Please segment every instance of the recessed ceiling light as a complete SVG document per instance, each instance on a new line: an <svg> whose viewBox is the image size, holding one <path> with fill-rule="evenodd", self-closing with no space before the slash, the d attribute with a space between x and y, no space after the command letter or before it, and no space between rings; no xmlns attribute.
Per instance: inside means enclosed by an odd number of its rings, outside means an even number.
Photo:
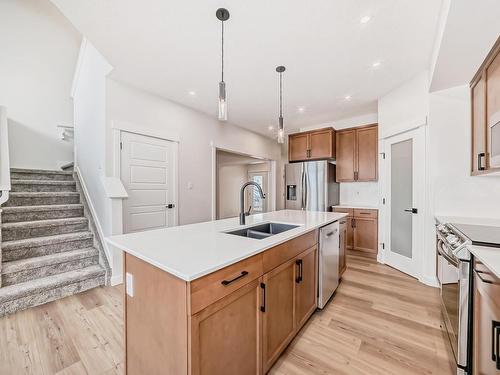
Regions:
<svg viewBox="0 0 500 375"><path fill-rule="evenodd" d="M268 125L268 130L270 131L274 130L274 126L270 125L269 127Z"/></svg>
<svg viewBox="0 0 500 375"><path fill-rule="evenodd" d="M187 93L191 96L195 96L196 94L196 92L194 91L190 91Z"/></svg>
<svg viewBox="0 0 500 375"><path fill-rule="evenodd" d="M346 95L345 97L344 95L344 99L347 101L351 100L352 98L352 96L350 95Z"/></svg>
<svg viewBox="0 0 500 375"><path fill-rule="evenodd" d="M300 114L301 113L305 112L305 107L301 106L297 108L297 110Z"/></svg>
<svg viewBox="0 0 500 375"><path fill-rule="evenodd" d="M371 16L365 15L367 16L363 16L360 20L361 25L362 24L366 24L367 23L371 20Z"/></svg>
<svg viewBox="0 0 500 375"><path fill-rule="evenodd" d="M377 68L381 66L381 62L379 61L375 61L377 62L372 63L372 67L375 68Z"/></svg>

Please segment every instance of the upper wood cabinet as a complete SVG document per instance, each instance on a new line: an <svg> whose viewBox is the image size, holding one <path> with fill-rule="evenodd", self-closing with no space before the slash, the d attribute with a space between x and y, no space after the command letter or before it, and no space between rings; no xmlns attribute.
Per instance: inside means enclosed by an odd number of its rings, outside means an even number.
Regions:
<svg viewBox="0 0 500 375"><path fill-rule="evenodd" d="M288 145L289 162L314 160L330 159L335 157L335 130L332 128L322 129L299 133L289 135Z"/></svg>
<svg viewBox="0 0 500 375"><path fill-rule="evenodd" d="M368 126L341 130L336 132L336 162L337 166L336 173L336 182L375 181L378 179L378 127L376 124Z"/></svg>
<svg viewBox="0 0 500 375"><path fill-rule="evenodd" d="M491 165L490 160L491 153L490 146L491 139L490 138L489 125L500 112L500 38L499 38L474 77L470 84L471 106L471 133L472 137L471 148L471 175L477 175L495 172L500 172L500 167Z"/></svg>

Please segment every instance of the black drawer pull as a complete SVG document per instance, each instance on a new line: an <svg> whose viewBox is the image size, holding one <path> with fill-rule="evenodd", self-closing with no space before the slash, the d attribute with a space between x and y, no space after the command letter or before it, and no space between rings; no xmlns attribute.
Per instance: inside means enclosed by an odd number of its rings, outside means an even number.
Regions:
<svg viewBox="0 0 500 375"><path fill-rule="evenodd" d="M247 275L248 275L248 272L246 271L242 271L240 275L230 280L224 280L220 283L225 286L226 286L230 284Z"/></svg>
<svg viewBox="0 0 500 375"><path fill-rule="evenodd" d="M260 286L262 290L263 295L262 298L262 304L260 308L261 312L266 312L266 285L265 283L261 283Z"/></svg>
<svg viewBox="0 0 500 375"><path fill-rule="evenodd" d="M500 355L499 351L500 331L500 322L492 320L492 336L491 340L492 348L492 361L496 362L496 367L499 371L500 369Z"/></svg>
<svg viewBox="0 0 500 375"><path fill-rule="evenodd" d="M303 262L300 258L299 260L296 260L296 264L298 268L298 272L297 270L298 276L296 278L296 283L301 283L303 279L303 274L302 270Z"/></svg>
<svg viewBox="0 0 500 375"><path fill-rule="evenodd" d="M478 170L483 170L487 169L483 166L482 162L483 158L485 158L486 155L483 151L482 153L478 153Z"/></svg>

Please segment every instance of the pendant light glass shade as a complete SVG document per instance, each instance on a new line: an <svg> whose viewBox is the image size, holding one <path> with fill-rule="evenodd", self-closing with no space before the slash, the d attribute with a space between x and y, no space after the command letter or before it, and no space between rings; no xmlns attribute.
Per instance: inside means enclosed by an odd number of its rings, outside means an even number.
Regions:
<svg viewBox="0 0 500 375"><path fill-rule="evenodd" d="M278 66L276 69L279 75L279 116L278 120L279 120L278 127L277 142L282 145L285 141L284 127L283 110L283 89L282 74L285 70L285 66Z"/></svg>
<svg viewBox="0 0 500 375"><path fill-rule="evenodd" d="M218 119L221 121L226 121L227 119L227 109L226 94L226 90L225 83L226 82L223 81L219 82L218 111Z"/></svg>
<svg viewBox="0 0 500 375"><path fill-rule="evenodd" d="M281 115L279 118L278 134L277 141L279 144L283 144L285 140L284 131L283 118Z"/></svg>

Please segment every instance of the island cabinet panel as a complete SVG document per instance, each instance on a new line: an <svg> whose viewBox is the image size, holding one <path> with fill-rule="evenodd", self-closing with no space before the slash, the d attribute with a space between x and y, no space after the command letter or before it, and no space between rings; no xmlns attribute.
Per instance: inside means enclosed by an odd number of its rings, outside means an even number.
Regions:
<svg viewBox="0 0 500 375"><path fill-rule="evenodd" d="M266 373L314 311L317 303L317 262L318 230L313 230L298 237L188 283L164 271L129 254L125 256L125 272L133 278L133 294L125 294L125 322L126 374L131 375L154 374L219 375L258 375Z"/></svg>
<svg viewBox="0 0 500 375"><path fill-rule="evenodd" d="M217 375L230 374L253 375L260 374L261 368L260 357L260 318L261 290L259 280L255 280L206 308L191 318L191 375Z"/></svg>
<svg viewBox="0 0 500 375"><path fill-rule="evenodd" d="M188 322L188 316L186 300L187 283L129 254L125 254L125 271L133 275L133 298L126 293L125 298L126 371L127 375L187 374L188 340L186 329Z"/></svg>
<svg viewBox="0 0 500 375"><path fill-rule="evenodd" d="M473 299L474 303L473 316L473 374L477 375L496 374L500 373L499 343L500 337L500 280L488 269L480 262L476 260L474 266L474 294Z"/></svg>
<svg viewBox="0 0 500 375"><path fill-rule="evenodd" d="M263 273L262 253L255 256L244 260L203 277L197 279L190 283L191 301L191 313L194 314L213 303L236 290L247 283L260 277Z"/></svg>
<svg viewBox="0 0 500 375"><path fill-rule="evenodd" d="M297 330L301 328L315 310L317 306L317 297L316 293L318 280L317 275L317 268L318 264L317 257L317 248L316 246L299 255L296 260L296 275L295 280L296 284L295 288L296 292L296 298L295 303L296 307L295 316Z"/></svg>
<svg viewBox="0 0 500 375"><path fill-rule="evenodd" d="M263 305L263 325L262 329L263 347L263 364L264 374L268 371L279 356L294 336L295 332L294 306L295 302L295 259L292 259L274 270L264 275L262 286L264 298Z"/></svg>
<svg viewBox="0 0 500 375"><path fill-rule="evenodd" d="M347 252L347 226L348 220L349 219L345 218L340 220L340 231L339 254L339 277L341 277L347 268L346 258Z"/></svg>

